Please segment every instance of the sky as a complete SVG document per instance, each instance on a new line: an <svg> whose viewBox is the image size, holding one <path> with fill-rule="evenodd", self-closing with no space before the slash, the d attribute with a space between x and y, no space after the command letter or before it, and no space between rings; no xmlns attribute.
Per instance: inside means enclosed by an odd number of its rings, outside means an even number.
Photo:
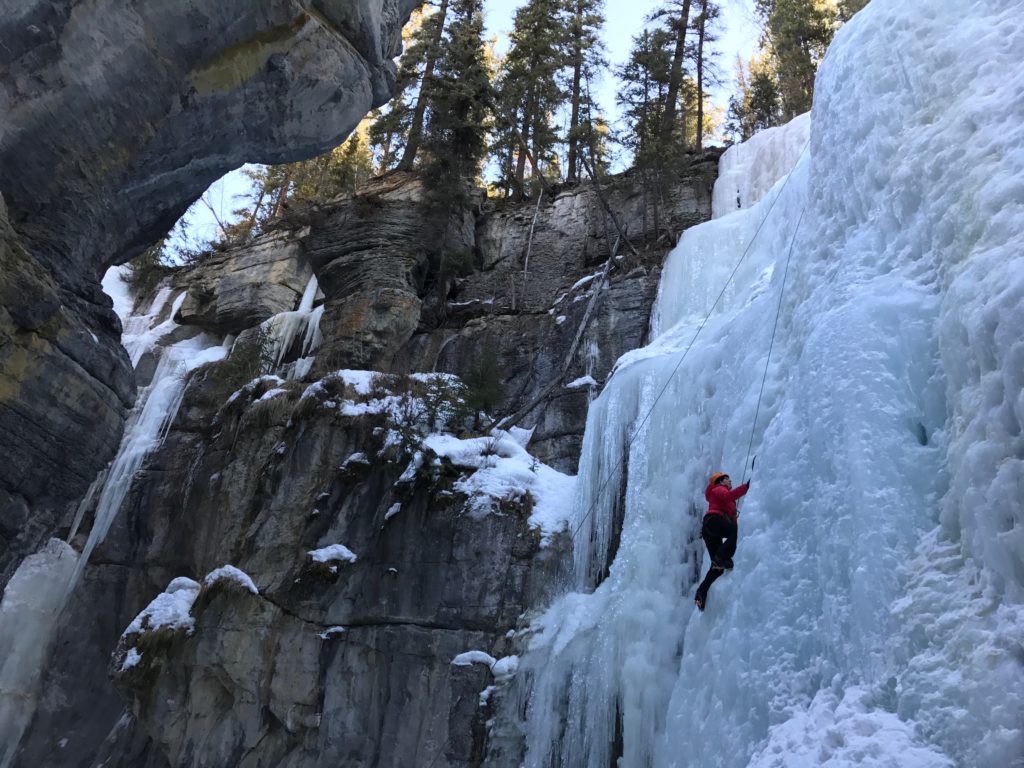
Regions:
<svg viewBox="0 0 1024 768"><path fill-rule="evenodd" d="M720 38L715 45L721 85L710 90L712 103L725 110L735 87L735 61L737 54L745 61L755 52L759 29L754 13L754 0L721 0L722 12L718 33ZM607 58L613 68L625 62L628 57L632 38L644 28L647 16L665 0L605 0L606 21L603 32ZM498 39L497 51L504 52L507 48L508 34L512 28L514 12L527 0L484 0L487 37L496 35ZM239 205L235 199L248 189L249 181L236 169L213 184L206 194L206 200L217 209L222 218L230 218L230 211ZM193 239L207 241L217 236L217 225L205 203L199 201L190 209L188 231ZM615 79L609 72L597 86L598 100L613 124L618 117L615 106Z"/></svg>

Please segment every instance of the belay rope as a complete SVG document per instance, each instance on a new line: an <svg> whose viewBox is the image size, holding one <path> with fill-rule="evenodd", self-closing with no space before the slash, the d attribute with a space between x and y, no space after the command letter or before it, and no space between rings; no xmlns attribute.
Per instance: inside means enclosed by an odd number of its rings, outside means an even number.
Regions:
<svg viewBox="0 0 1024 768"><path fill-rule="evenodd" d="M796 237L806 209L802 209L791 239L779 295L779 300L767 357L751 430L751 434L746 457L743 466L745 471L750 456L760 408L775 338L779 321L789 268ZM751 474L753 470L753 464L751 464Z"/></svg>
<svg viewBox="0 0 1024 768"><path fill-rule="evenodd" d="M694 334L686 348L638 426L633 431L626 443L623 455L628 455L628 450L640 433L677 372L735 276L787 186L793 174L792 170L787 176L782 186L733 269L719 294ZM767 358L749 443L747 457L744 462L744 472L750 456L757 419L765 384L780 313L787 275L795 241L804 213L802 209L790 244L769 351ZM612 478L624 463L624 458L619 458L612 469L601 483L595 496L589 507L572 532L571 539L574 539L585 522L593 513L605 489ZM794 170L810 144L807 140L794 166Z"/></svg>

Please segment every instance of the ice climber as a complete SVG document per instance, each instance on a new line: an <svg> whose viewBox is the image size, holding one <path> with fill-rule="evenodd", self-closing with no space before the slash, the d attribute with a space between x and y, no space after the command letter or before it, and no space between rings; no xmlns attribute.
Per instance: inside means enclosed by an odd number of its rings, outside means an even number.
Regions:
<svg viewBox="0 0 1024 768"><path fill-rule="evenodd" d="M733 556L736 550L738 529L737 520L737 500L746 494L749 489L750 480L733 490L729 474L716 472L710 478L705 494L709 507L703 518L701 534L711 559L711 565L707 574L697 590L695 597L695 603L699 610L703 611L706 604L708 592L713 582L726 571L733 568Z"/></svg>

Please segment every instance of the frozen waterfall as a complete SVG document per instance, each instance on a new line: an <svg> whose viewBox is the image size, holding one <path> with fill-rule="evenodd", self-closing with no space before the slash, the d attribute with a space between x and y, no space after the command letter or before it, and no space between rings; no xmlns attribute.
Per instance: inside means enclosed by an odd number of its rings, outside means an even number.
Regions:
<svg viewBox="0 0 1024 768"><path fill-rule="evenodd" d="M650 346L626 356L589 413L573 523L577 584L534 623L510 708L525 706L526 766L712 767L868 766L997 768L1019 764L1024 752L1024 492L1024 62L1024 18L1011 0L874 0L840 31L820 69L806 150L807 124L775 131L724 154L715 220L687 232L665 266ZM705 482L714 469L742 473L786 259L791 242L793 253L764 399L753 436L758 462L751 493L742 505L736 569L713 585L705 614L691 603L696 583L707 566L698 536ZM680 360L758 227L761 231L684 360Z"/></svg>
<svg viewBox="0 0 1024 768"><path fill-rule="evenodd" d="M134 315L117 267L112 269L104 281L123 320L122 342L134 367L147 353L159 356L151 382L141 389L126 422L122 441L111 465L98 476L79 506L68 539L73 541L87 511L93 511L92 526L80 553L61 540L51 539L38 553L24 559L9 583L0 606L0 768L10 765L22 734L33 717L40 692L40 674L47 661L53 634L69 597L96 547L104 540L145 458L163 441L179 409L191 369L224 357L227 351L218 340L201 333L174 342L174 332L181 327L173 319L186 296L180 292L165 317L165 308L172 289L162 286L147 309Z"/></svg>

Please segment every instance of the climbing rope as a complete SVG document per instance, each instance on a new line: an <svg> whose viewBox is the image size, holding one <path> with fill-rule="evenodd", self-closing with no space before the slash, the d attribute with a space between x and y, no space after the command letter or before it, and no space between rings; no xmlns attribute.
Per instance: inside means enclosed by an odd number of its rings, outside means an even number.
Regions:
<svg viewBox="0 0 1024 768"><path fill-rule="evenodd" d="M793 174L792 170L787 176L779 192L774 199L714 302L694 334L679 360L666 379L664 384L639 424L626 442L627 452L640 433L677 372L732 281L778 202L781 198ZM574 539L585 522L592 515L608 484L624 462L624 458L620 458L600 485L598 491L586 512L572 532L571 539ZM794 170L810 144L808 139L794 165ZM788 252L791 257L796 234L796 229ZM786 272L788 273L789 262L787 258ZM775 329L773 329L772 344L774 341ZM785 274L782 289L785 289ZM761 389L763 394L764 383L763 379ZM760 394L757 407L760 408ZM800 220L804 217L801 210ZM780 292L780 310L782 297ZM776 319L776 328L778 320L778 313ZM767 362L765 374L767 376ZM751 446L753 438L752 429Z"/></svg>
<svg viewBox="0 0 1024 768"><path fill-rule="evenodd" d="M761 403L770 362L783 301L788 273L796 237L799 231L805 211L802 209L791 239L782 282L780 289L778 305L768 352L751 430L750 440L748 444L748 450L743 466L745 471L751 452ZM751 473L753 470L753 465L751 465Z"/></svg>

